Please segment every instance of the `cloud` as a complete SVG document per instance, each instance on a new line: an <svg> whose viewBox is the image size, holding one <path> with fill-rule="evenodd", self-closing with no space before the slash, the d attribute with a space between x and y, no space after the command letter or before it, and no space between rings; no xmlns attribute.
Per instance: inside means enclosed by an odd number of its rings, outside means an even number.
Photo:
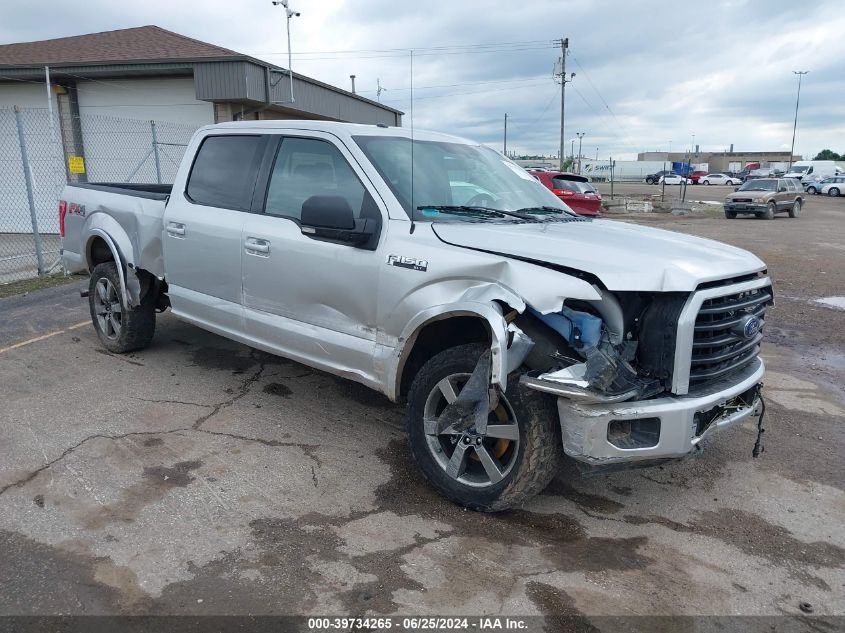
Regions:
<svg viewBox="0 0 845 633"><path fill-rule="evenodd" d="M552 69L559 53L552 41L568 36L571 44L566 70L577 75L566 91L566 141L583 131L585 154L626 158L639 151L687 147L695 140L705 150L721 150L733 143L737 150L780 150L791 141L797 69L811 70L803 81L796 151L809 156L826 147L845 152L845 64L845 16L836 0L801 3L790 0L714 0L703 5L644 1L536 0L526 4L493 0L430 0L421 4L388 0L291 0L292 6L303 14L291 22L295 70L346 88L353 73L360 93L374 99L377 79L385 89L380 100L410 114L410 48L415 48L413 121L417 127L445 131L501 147L504 113L509 113L509 149L549 154L558 151L560 118L559 87L552 81ZM7 42L49 38L151 23L286 66L284 14L268 0L205 0L201 3L177 3L155 0L132 4L87 0L84 12L66 2L5 0L0 40ZM466 47L435 51L432 47Z"/></svg>

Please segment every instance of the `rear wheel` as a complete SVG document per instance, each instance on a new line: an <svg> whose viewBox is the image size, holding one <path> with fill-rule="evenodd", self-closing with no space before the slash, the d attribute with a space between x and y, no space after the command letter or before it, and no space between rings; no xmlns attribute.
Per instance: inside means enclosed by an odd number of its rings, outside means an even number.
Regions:
<svg viewBox="0 0 845 633"><path fill-rule="evenodd" d="M789 211L789 217L794 218L798 217L801 211L802 204L800 200L795 200L792 206Z"/></svg>
<svg viewBox="0 0 845 633"><path fill-rule="evenodd" d="M466 344L449 349L435 356L424 365L412 382L408 398L407 429L411 450L424 475L436 490L454 502L472 509L489 512L504 510L519 505L542 490L558 472L562 458L557 409L552 397L522 387L516 374L509 380L507 392L499 395L497 404L489 414L486 433L481 434L473 427L463 432L454 432L451 427L441 430L438 425L444 409L458 397L486 347L479 344Z"/></svg>
<svg viewBox="0 0 845 633"><path fill-rule="evenodd" d="M828 195L833 197L837 197L841 194L839 188L835 187L831 187L828 192Z"/></svg>
<svg viewBox="0 0 845 633"><path fill-rule="evenodd" d="M113 353L123 353L143 348L149 345L153 337L155 329L155 303L151 292L146 293L140 305L130 308L123 303L121 285L116 263L111 261L97 265L92 272L89 281L89 305L92 321L99 338L104 347Z"/></svg>

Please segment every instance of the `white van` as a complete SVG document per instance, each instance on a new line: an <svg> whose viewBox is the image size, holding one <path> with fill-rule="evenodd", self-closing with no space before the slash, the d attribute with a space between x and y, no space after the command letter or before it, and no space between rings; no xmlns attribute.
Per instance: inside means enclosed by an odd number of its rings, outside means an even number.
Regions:
<svg viewBox="0 0 845 633"><path fill-rule="evenodd" d="M799 179L803 182L807 182L813 180L818 180L832 176L836 176L842 173L841 169L833 160L813 160L811 161L799 161L795 162L785 175L785 177Z"/></svg>

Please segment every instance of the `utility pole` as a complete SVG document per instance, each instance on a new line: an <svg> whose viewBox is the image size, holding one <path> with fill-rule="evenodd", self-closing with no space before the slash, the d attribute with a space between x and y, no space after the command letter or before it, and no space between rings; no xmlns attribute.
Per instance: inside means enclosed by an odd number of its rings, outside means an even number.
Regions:
<svg viewBox="0 0 845 633"><path fill-rule="evenodd" d="M575 158L574 151L574 140L576 139L571 139L571 147L570 158L571 160L570 169L574 163Z"/></svg>
<svg viewBox="0 0 845 633"><path fill-rule="evenodd" d="M801 84L803 75L809 74L809 71L793 71L793 73L799 76L798 89L796 101L794 123L792 141L789 160L789 168L791 169L793 161L795 139L797 126L797 120L800 97Z"/></svg>
<svg viewBox="0 0 845 633"><path fill-rule="evenodd" d="M578 164L578 170L576 173L581 174L582 150L582 140L585 134L584 132L579 132L575 134L578 137L579 141Z"/></svg>
<svg viewBox="0 0 845 633"><path fill-rule="evenodd" d="M381 86L379 77L378 79L377 77L377 99L379 103L380 101L380 96L382 92L386 90L386 89Z"/></svg>
<svg viewBox="0 0 845 633"><path fill-rule="evenodd" d="M507 156L507 123L508 115L506 112L504 115L504 130L503 149L503 153L506 158Z"/></svg>
<svg viewBox="0 0 845 633"><path fill-rule="evenodd" d="M565 65L566 54L569 46L568 38L562 38L560 41L561 50L560 65L560 73L556 75L560 78L561 86L561 111L560 134L560 142L559 146L560 158L560 169L563 170L563 166L565 154L565 84L573 79L576 73L571 73L570 79L567 79Z"/></svg>

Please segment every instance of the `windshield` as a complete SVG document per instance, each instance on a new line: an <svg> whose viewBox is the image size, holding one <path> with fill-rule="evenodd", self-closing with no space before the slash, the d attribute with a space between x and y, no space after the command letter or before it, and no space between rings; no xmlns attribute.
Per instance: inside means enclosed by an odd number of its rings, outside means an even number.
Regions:
<svg viewBox="0 0 845 633"><path fill-rule="evenodd" d="M759 179L745 182L739 189L739 191L775 191L776 189L777 181L773 180L765 180Z"/></svg>
<svg viewBox="0 0 845 633"><path fill-rule="evenodd" d="M559 211L565 216L570 209L545 187L523 169L490 148L460 143L413 140L413 193L411 164L412 140L401 137L369 136L355 136L354 140L373 164L410 217L412 207L437 207L468 206L483 207L492 210L525 212L530 209ZM433 215L416 212L416 220L432 219ZM502 219L509 216L486 214L488 219Z"/></svg>
<svg viewBox="0 0 845 633"><path fill-rule="evenodd" d="M789 169L790 173L803 173L807 171L809 167L810 166L804 166L794 165Z"/></svg>

